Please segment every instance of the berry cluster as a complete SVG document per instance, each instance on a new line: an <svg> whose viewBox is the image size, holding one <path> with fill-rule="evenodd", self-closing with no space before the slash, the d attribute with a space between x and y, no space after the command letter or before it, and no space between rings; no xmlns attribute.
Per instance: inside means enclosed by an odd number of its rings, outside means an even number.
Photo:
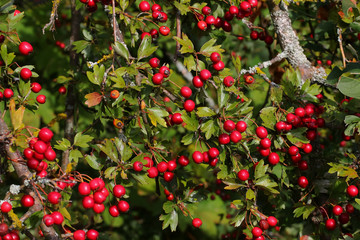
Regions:
<svg viewBox="0 0 360 240"><path fill-rule="evenodd" d="M97 3L100 2L101 2L101 4L105 5L109 5L111 4L111 0L100 0L102 1L98 0L78 0L82 3L86 5L88 11L91 12L95 12L98 8Z"/></svg>
<svg viewBox="0 0 360 240"><path fill-rule="evenodd" d="M162 7L158 4L153 4L151 7L148 1L141 1L139 5L139 10L142 12L147 12L152 11L151 17L152 16L153 21L158 22L165 23L168 19L168 17L166 13L162 11ZM146 35L150 36L154 39L157 39L159 35L158 33L162 34L164 36L168 36L170 32L170 28L166 26L159 26L159 31L155 29L151 29L150 32L144 32L140 35L142 40Z"/></svg>
<svg viewBox="0 0 360 240"><path fill-rule="evenodd" d="M20 240L19 234L14 230L10 231L9 230L9 226L5 223L1 223L0 226L0 239L5 240Z"/></svg>
<svg viewBox="0 0 360 240"><path fill-rule="evenodd" d="M259 227L254 227L252 230L253 239L256 240L265 240L265 237L263 236L263 232L271 227L276 227L277 223L277 219L275 217L271 216L270 216L266 218L268 219L263 219L259 221Z"/></svg>

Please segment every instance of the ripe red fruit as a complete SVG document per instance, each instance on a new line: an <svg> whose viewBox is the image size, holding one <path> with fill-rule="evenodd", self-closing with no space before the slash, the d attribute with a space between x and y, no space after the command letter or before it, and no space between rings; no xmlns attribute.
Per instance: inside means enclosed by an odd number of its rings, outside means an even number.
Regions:
<svg viewBox="0 0 360 240"><path fill-rule="evenodd" d="M164 179L166 182L170 182L174 177L176 175L172 172L165 172L164 175Z"/></svg>
<svg viewBox="0 0 360 240"><path fill-rule="evenodd" d="M153 6L151 8L152 11L161 11L162 9L160 5L158 4L153 4Z"/></svg>
<svg viewBox="0 0 360 240"><path fill-rule="evenodd" d="M193 227L198 228L202 225L202 223L201 219L197 218L194 218L192 221L192 223Z"/></svg>
<svg viewBox="0 0 360 240"><path fill-rule="evenodd" d="M232 25L227 21L222 21L222 26L221 26L224 31L227 32L231 32L232 30Z"/></svg>
<svg viewBox="0 0 360 240"><path fill-rule="evenodd" d="M31 44L27 42L21 42L19 46L19 52L23 55L28 55L33 52L33 48Z"/></svg>
<svg viewBox="0 0 360 240"><path fill-rule="evenodd" d="M183 86L180 91L180 93L183 97L188 98L192 95L192 91L189 87L185 86Z"/></svg>
<svg viewBox="0 0 360 240"><path fill-rule="evenodd" d="M272 36L266 35L264 41L266 44L271 45L273 42L274 41Z"/></svg>
<svg viewBox="0 0 360 240"><path fill-rule="evenodd" d="M240 133L245 132L247 127L247 123L243 121L240 121L236 123L236 130L240 132Z"/></svg>
<svg viewBox="0 0 360 240"><path fill-rule="evenodd" d="M61 86L61 88L60 86L58 90L59 94L63 95L66 94L67 89L66 88L65 86Z"/></svg>
<svg viewBox="0 0 360 240"><path fill-rule="evenodd" d="M267 138L264 138L260 140L260 146L265 149L268 148L272 147L271 146L271 140Z"/></svg>
<svg viewBox="0 0 360 240"><path fill-rule="evenodd" d="M44 95L39 95L36 97L36 101L40 104L44 104L46 101L46 96Z"/></svg>
<svg viewBox="0 0 360 240"><path fill-rule="evenodd" d="M225 145L229 143L230 143L230 138L228 134L224 133L222 134L220 134L219 139L219 143L223 145Z"/></svg>
<svg viewBox="0 0 360 240"><path fill-rule="evenodd" d="M219 150L218 149L213 147L214 148L210 148L208 152L210 157L214 159L215 158L219 155Z"/></svg>
<svg viewBox="0 0 360 240"><path fill-rule="evenodd" d="M156 167L151 167L147 170L148 174L148 177L153 178L154 178L158 176L158 171Z"/></svg>
<svg viewBox="0 0 360 240"><path fill-rule="evenodd" d="M257 40L259 37L259 33L257 31L253 30L252 32L251 30L250 37L252 40Z"/></svg>
<svg viewBox="0 0 360 240"><path fill-rule="evenodd" d="M61 194L58 192L50 192L47 197L49 202L52 204L54 204L54 205L59 203L61 198Z"/></svg>
<svg viewBox="0 0 360 240"><path fill-rule="evenodd" d="M269 156L270 152L270 148L265 149L263 148L259 148L258 150L262 157L263 155L264 157Z"/></svg>
<svg viewBox="0 0 360 240"><path fill-rule="evenodd" d="M249 2L247 1L243 1L242 3L241 1L240 7L241 11L246 12L250 12L251 10L251 6Z"/></svg>
<svg viewBox="0 0 360 240"><path fill-rule="evenodd" d="M214 26L217 28L223 27L222 26L223 24L223 20L219 17L218 16L215 20Z"/></svg>
<svg viewBox="0 0 360 240"><path fill-rule="evenodd" d="M89 196L85 196L82 201L82 204L85 209L88 209L93 208L93 207L95 203L93 198Z"/></svg>
<svg viewBox="0 0 360 240"><path fill-rule="evenodd" d="M152 78L152 82L156 85L160 85L162 82L164 77L163 76L161 73L158 73L154 74Z"/></svg>
<svg viewBox="0 0 360 240"><path fill-rule="evenodd" d="M140 1L139 7L140 11L145 12L151 11L150 10L150 4L146 1L142 1L141 3Z"/></svg>
<svg viewBox="0 0 360 240"><path fill-rule="evenodd" d="M353 205L349 204L347 204L345 208L346 208L346 212L351 214L352 213L356 210L354 209Z"/></svg>
<svg viewBox="0 0 360 240"><path fill-rule="evenodd" d="M279 155L277 153L273 152L268 155L268 160L270 164L275 165L278 163L279 163Z"/></svg>
<svg viewBox="0 0 360 240"><path fill-rule="evenodd" d="M186 156L180 156L178 160L178 163L182 166L187 166L188 165L190 161L189 160Z"/></svg>
<svg viewBox="0 0 360 240"><path fill-rule="evenodd" d="M349 214L345 212L343 213L341 213L338 219L340 223L341 224L345 224L349 222L350 218Z"/></svg>
<svg viewBox="0 0 360 240"><path fill-rule="evenodd" d="M211 8L207 6L204 6L202 9L202 13L205 15L209 15L211 12Z"/></svg>
<svg viewBox="0 0 360 240"><path fill-rule="evenodd" d="M38 140L34 145L34 149L37 153L44 154L48 147L46 143L40 140Z"/></svg>
<svg viewBox="0 0 360 240"><path fill-rule="evenodd" d="M171 160L169 161L168 162L168 171L174 171L176 168L177 167L176 160Z"/></svg>
<svg viewBox="0 0 360 240"><path fill-rule="evenodd" d="M299 162L298 165L299 169L303 171L308 169L308 163L304 160L303 160Z"/></svg>
<svg viewBox="0 0 360 240"><path fill-rule="evenodd" d="M160 34L164 35L162 36L166 36L170 33L170 29L166 26L161 26L159 29Z"/></svg>
<svg viewBox="0 0 360 240"><path fill-rule="evenodd" d="M247 0L247 3L248 1L251 6L251 7L255 8L253 7L257 7L258 3L258 0Z"/></svg>
<svg viewBox="0 0 360 240"><path fill-rule="evenodd" d="M192 82L194 86L194 87L199 88L201 88L204 84L202 80L201 80L199 76L195 76L192 80Z"/></svg>
<svg viewBox="0 0 360 240"><path fill-rule="evenodd" d="M78 191L82 196L86 196L90 194L91 192L90 184L86 182L81 182L78 186Z"/></svg>
<svg viewBox="0 0 360 240"><path fill-rule="evenodd" d="M129 206L128 202L127 202L123 200L122 200L120 201L119 201L117 206L120 212L124 213L128 211L130 206Z"/></svg>
<svg viewBox="0 0 360 240"><path fill-rule="evenodd" d="M201 31L205 31L207 28L207 23L204 21L199 21L197 24L198 29L203 30Z"/></svg>
<svg viewBox="0 0 360 240"><path fill-rule="evenodd" d="M254 227L252 230L252 233L254 237L258 237L262 235L263 231L262 229L258 227Z"/></svg>
<svg viewBox="0 0 360 240"><path fill-rule="evenodd" d="M262 139L267 137L268 133L266 129L267 128L265 128L261 126L259 127L257 127L256 130L256 135L260 138Z"/></svg>
<svg viewBox="0 0 360 240"><path fill-rule="evenodd" d="M34 83L31 83L31 88L32 92L36 93L40 92L42 88L40 84L36 82L32 82Z"/></svg>
<svg viewBox="0 0 360 240"><path fill-rule="evenodd" d="M14 12L14 16L17 16L15 15L22 13L18 10L15 10Z"/></svg>
<svg viewBox="0 0 360 240"><path fill-rule="evenodd" d="M28 148L24 149L23 153L25 157L25 158L30 159L32 158L34 153L32 149L31 148Z"/></svg>
<svg viewBox="0 0 360 240"><path fill-rule="evenodd" d="M219 61L219 62L213 64L213 66L214 70L219 71L223 70L225 66L223 61Z"/></svg>
<svg viewBox="0 0 360 240"><path fill-rule="evenodd" d="M3 96L8 99L12 97L13 97L14 94L12 90L10 89L4 89Z"/></svg>
<svg viewBox="0 0 360 240"><path fill-rule="evenodd" d="M54 135L52 131L50 129L46 128L43 128L39 131L38 138L44 142L50 142L52 138Z"/></svg>
<svg viewBox="0 0 360 240"><path fill-rule="evenodd" d="M209 70L205 69L203 69L202 71L201 69L199 76L202 81L205 81L211 78L212 75L211 74Z"/></svg>
<svg viewBox="0 0 360 240"><path fill-rule="evenodd" d="M300 117L304 117L305 116L305 112L304 108L300 107L298 108L296 108L294 112L295 114L296 115Z"/></svg>
<svg viewBox="0 0 360 240"><path fill-rule="evenodd" d="M151 29L150 32L150 34L154 40L155 39L158 38L159 35L157 30L155 29Z"/></svg>
<svg viewBox="0 0 360 240"><path fill-rule="evenodd" d="M133 164L133 169L138 172L142 171L143 167L143 163L139 161L135 161Z"/></svg>
<svg viewBox="0 0 360 240"><path fill-rule="evenodd" d="M347 187L347 194L351 197L356 197L358 194L358 188L356 186L352 185L351 185Z"/></svg>
<svg viewBox="0 0 360 240"><path fill-rule="evenodd" d="M192 155L193 161L198 164L202 163L204 159L203 154L199 151L195 151Z"/></svg>
<svg viewBox="0 0 360 240"><path fill-rule="evenodd" d="M170 73L170 69L166 66L162 66L161 68L160 66L159 73L160 73L162 74L164 78L165 78L169 77Z"/></svg>
<svg viewBox="0 0 360 240"><path fill-rule="evenodd" d="M89 229L86 234L86 237L90 240L97 240L97 239L99 235L99 234L96 230L92 229Z"/></svg>
<svg viewBox="0 0 360 240"><path fill-rule="evenodd" d="M238 143L242 138L242 137L241 133L237 131L233 131L230 135L230 140L234 143Z"/></svg>
<svg viewBox="0 0 360 240"><path fill-rule="evenodd" d="M12 205L8 202L4 201L6 202L3 202L1 205L1 209L0 207L1 212L6 213L10 212L12 208Z"/></svg>
<svg viewBox="0 0 360 240"><path fill-rule="evenodd" d="M167 194L167 200L172 201L174 199L174 195L173 194L169 194L168 196Z"/></svg>
<svg viewBox="0 0 360 240"><path fill-rule="evenodd" d="M234 84L234 80L233 77L229 76L228 76L224 78L223 82L226 87L230 87Z"/></svg>
<svg viewBox="0 0 360 240"><path fill-rule="evenodd" d="M192 112L195 108L195 102L191 100L186 100L183 105L184 109L188 112Z"/></svg>
<svg viewBox="0 0 360 240"><path fill-rule="evenodd" d="M273 227L276 226L277 222L277 220L274 216L270 216L267 218L267 223L268 221L269 225Z"/></svg>
<svg viewBox="0 0 360 240"><path fill-rule="evenodd" d="M245 181L249 179L249 174L248 170L244 169L240 170L237 174L238 178L242 181Z"/></svg>
<svg viewBox="0 0 360 240"><path fill-rule="evenodd" d="M31 70L27 68L22 68L20 72L20 75L23 80L27 80L31 78L32 74Z"/></svg>
<svg viewBox="0 0 360 240"><path fill-rule="evenodd" d="M230 6L229 11L229 13L234 14L232 15L236 15L240 12L239 11L238 7L234 6Z"/></svg>
<svg viewBox="0 0 360 240"><path fill-rule="evenodd" d="M233 19L234 15L232 14L228 11L224 13L226 14L224 16L225 20L230 21Z"/></svg>
<svg viewBox="0 0 360 240"><path fill-rule="evenodd" d="M21 199L21 202L22 206L27 207L32 207L34 204L34 198L32 196L28 195L24 195Z"/></svg>
<svg viewBox="0 0 360 240"><path fill-rule="evenodd" d="M149 61L149 65L153 68L155 68L159 67L160 63L160 60L157 58L151 58Z"/></svg>
<svg viewBox="0 0 360 240"><path fill-rule="evenodd" d="M51 147L47 147L49 148L45 151L44 155L45 159L47 159L49 161L54 161L56 158L56 153Z"/></svg>
<svg viewBox="0 0 360 240"><path fill-rule="evenodd" d="M181 113L174 113L171 119L171 122L174 124L179 124L183 123L182 116L181 118Z"/></svg>
<svg viewBox="0 0 360 240"><path fill-rule="evenodd" d="M268 224L267 220L263 219L261 221L260 219L259 226L262 230L267 230L269 227L269 222Z"/></svg>
<svg viewBox="0 0 360 240"><path fill-rule="evenodd" d="M337 205L335 205L332 210L333 214L338 216L339 215L343 212L343 208L341 206Z"/></svg>
<svg viewBox="0 0 360 240"><path fill-rule="evenodd" d="M307 139L311 141L315 140L315 139L317 135L316 131L314 130L308 130L306 134Z"/></svg>
<svg viewBox="0 0 360 240"><path fill-rule="evenodd" d="M51 214L46 214L45 216L44 214L43 221L44 222L47 227L48 225L48 227L53 225L54 223L54 219Z"/></svg>
<svg viewBox="0 0 360 240"><path fill-rule="evenodd" d="M231 120L226 120L223 125L224 130L228 132L232 132L235 128L235 123Z"/></svg>
<svg viewBox="0 0 360 240"><path fill-rule="evenodd" d="M158 171L161 173L162 173L166 172L168 168L168 164L166 162L162 161L163 162L160 162L157 166Z"/></svg>
<svg viewBox="0 0 360 240"><path fill-rule="evenodd" d="M330 218L331 219L327 219L325 225L325 227L329 230L334 230L336 227L336 222L335 220Z"/></svg>
<svg viewBox="0 0 360 240"><path fill-rule="evenodd" d="M116 217L120 215L120 214L119 210L117 206L112 206L109 208L109 212L112 217Z"/></svg>
<svg viewBox="0 0 360 240"><path fill-rule="evenodd" d="M294 146L291 146L288 151L289 154L293 156L294 156L299 153L299 151L298 147Z"/></svg>
<svg viewBox="0 0 360 240"><path fill-rule="evenodd" d="M104 204L100 203L94 203L93 210L94 212L98 214L104 212L105 208Z"/></svg>
<svg viewBox="0 0 360 240"><path fill-rule="evenodd" d="M106 195L102 192L100 191L96 191L98 192L95 192L93 196L94 202L99 204L103 203L106 199Z"/></svg>
<svg viewBox="0 0 360 240"><path fill-rule="evenodd" d="M310 153L312 150L312 145L309 143L307 143L303 145L302 148L305 153Z"/></svg>
<svg viewBox="0 0 360 240"><path fill-rule="evenodd" d="M85 240L86 236L86 235L85 231L81 230L78 230L73 233L74 240Z"/></svg>
<svg viewBox="0 0 360 240"><path fill-rule="evenodd" d="M213 52L210 56L210 60L214 63L216 63L220 61L221 59L221 55L217 52Z"/></svg>
<svg viewBox="0 0 360 240"><path fill-rule="evenodd" d="M302 188L306 188L308 184L308 181L306 177L302 176L298 178L298 185Z"/></svg>
<svg viewBox="0 0 360 240"><path fill-rule="evenodd" d="M216 19L214 16L210 15L205 18L205 22L209 25L213 25L215 23Z"/></svg>
<svg viewBox="0 0 360 240"><path fill-rule="evenodd" d="M246 84L250 84L254 83L254 77L250 75L246 75L244 76L245 82Z"/></svg>

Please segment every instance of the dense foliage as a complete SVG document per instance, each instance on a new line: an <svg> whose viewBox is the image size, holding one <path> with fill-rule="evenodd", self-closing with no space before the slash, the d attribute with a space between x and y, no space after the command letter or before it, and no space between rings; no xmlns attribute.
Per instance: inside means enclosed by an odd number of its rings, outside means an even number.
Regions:
<svg viewBox="0 0 360 240"><path fill-rule="evenodd" d="M81 0L25 1L0 0L0 240L23 239L341 239L360 238L359 164L360 88L359 77L360 4L353 0L313 2L309 1L268 1L246 0L219 1L177 0L173 1L107 0Z"/></svg>

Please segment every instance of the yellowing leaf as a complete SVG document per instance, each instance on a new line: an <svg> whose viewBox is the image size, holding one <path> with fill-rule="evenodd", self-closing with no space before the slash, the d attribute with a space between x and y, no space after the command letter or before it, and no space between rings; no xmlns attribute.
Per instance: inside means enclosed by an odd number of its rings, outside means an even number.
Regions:
<svg viewBox="0 0 360 240"><path fill-rule="evenodd" d="M15 109L15 103L14 99L11 99L10 101L10 105L9 105L11 121L13 126L14 130L16 130L23 126L23 124L22 122L25 109L25 107L24 106L20 106L20 108L16 110Z"/></svg>
<svg viewBox="0 0 360 240"><path fill-rule="evenodd" d="M102 97L102 95L96 92L92 92L94 93L90 93L86 95L85 94L85 98L88 100L84 103L89 107L92 107L98 105L102 100L103 95Z"/></svg>

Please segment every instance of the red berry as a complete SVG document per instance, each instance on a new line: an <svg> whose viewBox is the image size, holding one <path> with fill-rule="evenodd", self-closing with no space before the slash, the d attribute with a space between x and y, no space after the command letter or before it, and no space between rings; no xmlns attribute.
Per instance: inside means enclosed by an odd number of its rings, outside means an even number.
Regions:
<svg viewBox="0 0 360 240"><path fill-rule="evenodd" d="M174 171L176 169L177 165L176 160L172 160L168 162L168 171Z"/></svg>
<svg viewBox="0 0 360 240"><path fill-rule="evenodd" d="M298 178L298 185L302 188L306 188L308 184L308 181L306 177L302 176Z"/></svg>
<svg viewBox="0 0 360 240"><path fill-rule="evenodd" d="M262 235L263 231L262 229L258 227L254 227L252 230L252 233L254 237L258 237Z"/></svg>
<svg viewBox="0 0 360 240"><path fill-rule="evenodd" d="M343 212L343 208L341 206L337 205L335 205L332 210L334 215L338 215L337 216L341 214Z"/></svg>
<svg viewBox="0 0 360 240"><path fill-rule="evenodd" d="M66 88L65 86L61 86L61 88L60 86L58 90L59 94L63 95L66 94L67 89Z"/></svg>
<svg viewBox="0 0 360 240"><path fill-rule="evenodd" d="M48 147L46 143L40 140L36 142L34 146L34 149L37 153L44 154Z"/></svg>
<svg viewBox="0 0 360 240"><path fill-rule="evenodd" d="M178 160L178 163L182 166L187 166L189 163L189 159L185 156L180 156Z"/></svg>
<svg viewBox="0 0 360 240"><path fill-rule="evenodd" d="M234 143L238 143L242 138L242 137L241 133L237 131L233 131L230 135L230 140Z"/></svg>
<svg viewBox="0 0 360 240"><path fill-rule="evenodd" d="M42 88L40 84L36 82L32 82L34 83L31 83L31 88L32 92L36 93L40 92Z"/></svg>
<svg viewBox="0 0 360 240"><path fill-rule="evenodd" d="M250 12L251 10L251 6L249 2L247 1L243 1L242 3L241 1L240 8L243 12Z"/></svg>
<svg viewBox="0 0 360 240"><path fill-rule="evenodd" d="M36 101L40 104L44 104L46 101L46 96L44 95L39 95L36 97Z"/></svg>
<svg viewBox="0 0 360 240"><path fill-rule="evenodd" d="M204 6L202 9L202 13L205 15L209 15L211 12L211 8L207 6Z"/></svg>
<svg viewBox="0 0 360 240"><path fill-rule="evenodd" d="M265 149L268 148L272 147L271 146L271 140L267 138L264 138L260 140L260 146Z"/></svg>
<svg viewBox="0 0 360 240"><path fill-rule="evenodd" d="M263 138L267 137L268 133L266 129L267 128L265 128L261 126L259 127L257 127L256 130L256 134L259 138L263 139Z"/></svg>
<svg viewBox="0 0 360 240"><path fill-rule="evenodd" d="M255 8L253 7L257 7L258 3L258 0L247 0L247 1L251 6L251 7Z"/></svg>
<svg viewBox="0 0 360 240"><path fill-rule="evenodd" d="M106 199L107 197L103 192L99 191L98 191L96 192L95 192L93 196L94 200L94 202L99 204L103 203Z"/></svg>
<svg viewBox="0 0 360 240"><path fill-rule="evenodd" d="M224 31L227 32L231 32L232 30L232 25L227 21L222 21L222 26L221 26Z"/></svg>
<svg viewBox="0 0 360 240"><path fill-rule="evenodd" d="M241 133L246 131L247 126L246 122L242 121L238 121L240 122L237 122L236 126L236 130L240 132Z"/></svg>
<svg viewBox="0 0 360 240"><path fill-rule="evenodd" d="M3 96L8 99L12 97L13 97L14 94L12 90L10 89L4 89Z"/></svg>
<svg viewBox="0 0 360 240"><path fill-rule="evenodd" d="M170 182L174 177L176 175L172 172L165 172L164 175L164 179L166 182Z"/></svg>
<svg viewBox="0 0 360 240"><path fill-rule="evenodd" d="M270 164L275 165L278 163L279 163L279 155L277 153L273 152L268 155L268 160Z"/></svg>
<svg viewBox="0 0 360 240"><path fill-rule="evenodd" d="M238 178L242 181L245 181L249 179L249 174L248 170L244 169L240 170L237 174Z"/></svg>
<svg viewBox="0 0 360 240"><path fill-rule="evenodd" d="M338 219L339 219L340 224L345 224L349 222L350 218L349 214L345 212L343 213L341 213Z"/></svg>
<svg viewBox="0 0 360 240"><path fill-rule="evenodd" d="M89 196L85 196L82 201L82 204L85 209L88 209L93 208L95 203L93 198Z"/></svg>
<svg viewBox="0 0 360 240"><path fill-rule="evenodd" d="M109 212L112 217L116 217L120 215L120 214L119 210L117 206L112 206L109 208Z"/></svg>
<svg viewBox="0 0 360 240"><path fill-rule="evenodd" d="M158 35L158 30L154 29L151 29L150 32L150 34L154 40L155 39L158 38L159 34Z"/></svg>
<svg viewBox="0 0 360 240"><path fill-rule="evenodd" d="M92 229L91 229L87 231L86 236L89 240L97 240L97 239L99 235L99 234L96 230Z"/></svg>
<svg viewBox="0 0 360 240"><path fill-rule="evenodd" d="M209 70L205 69L203 69L202 71L201 69L199 76L202 81L205 81L211 78L211 74Z"/></svg>
<svg viewBox="0 0 360 240"><path fill-rule="evenodd" d="M152 78L152 82L156 85L160 85L162 82L164 77L163 76L161 73L158 73L154 74Z"/></svg>
<svg viewBox="0 0 360 240"><path fill-rule="evenodd" d="M1 209L0 207L1 212L6 213L10 212L12 208L12 205L8 202L4 201L1 205Z"/></svg>
<svg viewBox="0 0 360 240"><path fill-rule="evenodd" d="M289 154L293 156L294 156L299 153L299 149L295 146L291 146L288 151Z"/></svg>
<svg viewBox="0 0 360 240"><path fill-rule="evenodd" d="M307 143L303 145L302 148L305 153L310 153L312 150L312 145L309 143Z"/></svg>
<svg viewBox="0 0 360 240"><path fill-rule="evenodd" d="M200 78L199 76L195 76L192 80L192 82L194 86L194 87L199 88L201 88L202 87L204 83L203 82Z"/></svg>
<svg viewBox="0 0 360 240"><path fill-rule="evenodd" d="M345 208L346 208L346 212L351 214L352 213L356 210L354 209L353 205L349 204L347 204Z"/></svg>
<svg viewBox="0 0 360 240"><path fill-rule="evenodd" d="M183 123L182 116L181 118L181 113L174 113L171 119L171 122L174 124L179 124Z"/></svg>
<svg viewBox="0 0 360 240"><path fill-rule="evenodd" d="M202 163L204 159L203 154L199 151L195 151L192 155L193 161L198 164Z"/></svg>
<svg viewBox="0 0 360 240"><path fill-rule="evenodd" d="M19 46L19 52L23 55L28 55L33 52L33 48L31 44L27 42L21 42Z"/></svg>
<svg viewBox="0 0 360 240"><path fill-rule="evenodd" d="M183 97L188 98L192 95L192 91L189 87L185 86L183 86L180 91L180 93Z"/></svg>
<svg viewBox="0 0 360 240"><path fill-rule="evenodd" d="M259 225L262 230L267 230L269 228L269 224L267 220L263 219L261 221L260 219Z"/></svg>
<svg viewBox="0 0 360 240"><path fill-rule="evenodd" d="M356 186L352 185L351 185L347 187L347 194L351 197L356 197L358 194L358 188Z"/></svg>
<svg viewBox="0 0 360 240"><path fill-rule="evenodd" d="M52 131L50 129L46 128L42 128L39 132L38 137L41 141L46 142L50 142L52 138L54 135Z"/></svg>
<svg viewBox="0 0 360 240"><path fill-rule="evenodd" d="M267 157L265 156L269 156L270 152L270 148L265 149L263 148L259 148L259 152L261 155L262 156Z"/></svg>
<svg viewBox="0 0 360 240"><path fill-rule="evenodd" d="M138 172L142 171L143 167L143 163L139 161L135 161L133 164L133 169Z"/></svg>
<svg viewBox="0 0 360 240"><path fill-rule="evenodd" d="M234 84L234 80L233 77L229 76L228 76L224 78L223 82L226 87L230 87Z"/></svg>
<svg viewBox="0 0 360 240"><path fill-rule="evenodd" d="M168 164L165 162L164 161L160 162L157 166L158 172L162 173L166 172L168 168Z"/></svg>
<svg viewBox="0 0 360 240"><path fill-rule="evenodd" d="M232 132L235 128L235 123L231 120L226 120L223 125L224 130L228 132Z"/></svg>
<svg viewBox="0 0 360 240"><path fill-rule="evenodd" d="M140 11L145 12L151 11L150 10L150 4L146 1L142 1L141 3L140 1L139 7Z"/></svg>
<svg viewBox="0 0 360 240"><path fill-rule="evenodd" d="M34 198L32 196L28 195L24 195L21 199L21 202L22 206L27 207L32 207L34 204Z"/></svg>
<svg viewBox="0 0 360 240"><path fill-rule="evenodd" d="M221 55L217 52L213 52L210 56L210 60L214 63L216 63L220 61L221 59Z"/></svg>
<svg viewBox="0 0 360 240"><path fill-rule="evenodd" d="M54 204L54 205L59 203L61 198L61 194L58 192L50 192L47 197L49 202L52 204Z"/></svg>
<svg viewBox="0 0 360 240"><path fill-rule="evenodd" d="M20 75L23 80L29 80L31 78L32 74L31 70L27 68L22 68L20 72Z"/></svg>
<svg viewBox="0 0 360 240"><path fill-rule="evenodd" d="M192 112L195 108L195 102L191 100L186 100L183 105L184 109L188 112Z"/></svg>
<svg viewBox="0 0 360 240"><path fill-rule="evenodd" d="M148 174L148 177L153 178L154 178L158 176L158 171L156 167L151 167L147 170Z"/></svg>
<svg viewBox="0 0 360 240"><path fill-rule="evenodd" d="M269 224L269 225L273 227L277 225L277 219L273 216L269 216L267 219L267 220Z"/></svg>
<svg viewBox="0 0 360 240"><path fill-rule="evenodd" d="M44 222L47 227L48 225L48 227L53 225L54 223L54 219L51 214L46 214L45 216L44 214L43 221Z"/></svg>
<svg viewBox="0 0 360 240"><path fill-rule="evenodd" d="M103 212L104 212L105 208L105 205L101 203L94 203L93 210L95 213L99 214Z"/></svg>
<svg viewBox="0 0 360 240"><path fill-rule="evenodd" d="M303 171L307 170L308 169L308 165L307 161L303 160L299 162L298 165L299 169Z"/></svg>
<svg viewBox="0 0 360 240"><path fill-rule="evenodd" d="M151 34L147 32L143 32L140 37L142 41L144 39L145 37L146 36L151 36Z"/></svg>
<svg viewBox="0 0 360 240"><path fill-rule="evenodd" d="M159 29L160 34L165 35L163 36L167 36L170 32L170 31L169 27L165 26L161 26Z"/></svg>
<svg viewBox="0 0 360 240"><path fill-rule="evenodd" d="M219 61L219 62L213 64L213 66L214 70L219 71L223 70L225 66L223 61Z"/></svg>
<svg viewBox="0 0 360 240"><path fill-rule="evenodd" d="M214 16L210 15L205 18L205 22L209 25L211 25L215 24L216 20L216 18Z"/></svg>
<svg viewBox="0 0 360 240"><path fill-rule="evenodd" d="M199 21L197 24L198 29L202 30L200 31L205 31L207 28L207 23L204 21Z"/></svg>
<svg viewBox="0 0 360 240"><path fill-rule="evenodd" d="M78 191L82 196L86 196L90 194L91 192L90 184L85 182L81 182L78 186Z"/></svg>
<svg viewBox="0 0 360 240"><path fill-rule="evenodd" d="M223 24L223 20L219 17L218 16L215 20L214 26L217 28L223 27L222 26Z"/></svg>
<svg viewBox="0 0 360 240"><path fill-rule="evenodd" d="M210 157L214 159L215 158L219 155L219 150L216 148L210 148L208 152Z"/></svg>
<svg viewBox="0 0 360 240"><path fill-rule="evenodd" d="M53 219L54 219L54 223L57 225L61 225L63 223L64 219L63 215L59 212L57 211L55 211L51 214Z"/></svg>
<svg viewBox="0 0 360 240"><path fill-rule="evenodd" d="M162 9L160 5L158 4L153 4L153 6L151 8L152 11L161 11Z"/></svg>
<svg viewBox="0 0 360 240"><path fill-rule="evenodd" d="M49 161L54 161L56 158L56 152L50 147L48 147L48 148L44 154L44 157Z"/></svg>
<svg viewBox="0 0 360 240"><path fill-rule="evenodd" d="M129 211L129 207L130 207L128 203L129 202L127 202L123 200L119 201L117 206L120 212L124 213Z"/></svg>
<svg viewBox="0 0 360 240"><path fill-rule="evenodd" d="M336 227L336 222L335 220L330 218L331 219L327 219L325 225L328 230L334 230Z"/></svg>
<svg viewBox="0 0 360 240"><path fill-rule="evenodd" d="M238 7L234 6L230 6L229 11L230 14L237 15L239 11Z"/></svg>
<svg viewBox="0 0 360 240"><path fill-rule="evenodd" d="M192 221L192 223L193 227L198 228L202 225L202 223L201 219L197 218L194 218Z"/></svg>
<svg viewBox="0 0 360 240"><path fill-rule="evenodd" d="M159 73L160 73L162 74L164 78L165 78L169 77L170 73L170 69L166 66L162 66L161 68L160 66Z"/></svg>
<svg viewBox="0 0 360 240"><path fill-rule="evenodd" d="M85 240L86 236L86 235L85 231L81 230L78 230L73 233L74 240Z"/></svg>
<svg viewBox="0 0 360 240"><path fill-rule="evenodd" d="M159 67L160 63L160 60L157 58L151 58L149 61L149 65L153 68L155 68Z"/></svg>
<svg viewBox="0 0 360 240"><path fill-rule="evenodd" d="M220 134L219 139L219 143L223 145L225 145L229 143L230 143L230 138L228 134L224 133L222 134Z"/></svg>

